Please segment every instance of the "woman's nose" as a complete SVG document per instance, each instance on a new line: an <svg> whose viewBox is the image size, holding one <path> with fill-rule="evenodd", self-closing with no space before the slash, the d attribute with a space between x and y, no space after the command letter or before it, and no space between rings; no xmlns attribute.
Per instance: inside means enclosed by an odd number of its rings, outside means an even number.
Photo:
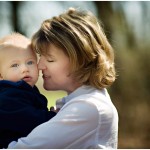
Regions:
<svg viewBox="0 0 150 150"><path fill-rule="evenodd" d="M38 63L38 68L39 70L43 70L47 68L46 67L44 63L44 59L41 57L43 56L41 56Z"/></svg>

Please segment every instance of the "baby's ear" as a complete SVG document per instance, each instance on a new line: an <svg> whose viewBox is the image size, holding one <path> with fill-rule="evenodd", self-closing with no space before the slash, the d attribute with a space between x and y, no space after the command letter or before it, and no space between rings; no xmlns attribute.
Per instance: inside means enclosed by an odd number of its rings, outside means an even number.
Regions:
<svg viewBox="0 0 150 150"><path fill-rule="evenodd" d="M3 80L3 78L0 72L0 80Z"/></svg>

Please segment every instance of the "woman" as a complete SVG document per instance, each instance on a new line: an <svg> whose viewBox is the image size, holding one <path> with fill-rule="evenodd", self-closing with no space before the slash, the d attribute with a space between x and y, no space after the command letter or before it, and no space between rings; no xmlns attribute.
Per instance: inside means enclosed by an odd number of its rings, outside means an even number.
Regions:
<svg viewBox="0 0 150 150"><path fill-rule="evenodd" d="M106 148L117 148L118 130L118 116L117 111L110 98L106 88L112 84L115 80L114 55L113 50L96 18L91 12L81 11L71 8L68 11L58 16L43 22L40 29L34 34L32 41L32 46L40 55L40 60L38 65L38 69L42 70L44 83L43 85L46 90L64 90L69 94L60 101L64 104L56 116L47 122L36 127L27 137L21 138L16 142L14 141L9 144L8 148L48 148L69 149Z"/></svg>

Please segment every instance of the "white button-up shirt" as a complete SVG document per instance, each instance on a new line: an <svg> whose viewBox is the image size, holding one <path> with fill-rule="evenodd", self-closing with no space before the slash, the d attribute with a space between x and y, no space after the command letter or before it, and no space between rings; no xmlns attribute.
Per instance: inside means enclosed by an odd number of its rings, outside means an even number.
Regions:
<svg viewBox="0 0 150 150"><path fill-rule="evenodd" d="M45 149L43 148L54 149L83 149L94 148L92 149L99 148L112 148L116 149L118 140L118 114L116 109L111 101L106 89L100 90L94 88L90 86L82 86L69 95L62 99L65 104L64 105L56 116L47 122L42 124L37 127L26 137L21 138L17 141L18 142L14 141L9 144L8 148L18 148L23 149L34 148L39 149L37 148Z"/></svg>

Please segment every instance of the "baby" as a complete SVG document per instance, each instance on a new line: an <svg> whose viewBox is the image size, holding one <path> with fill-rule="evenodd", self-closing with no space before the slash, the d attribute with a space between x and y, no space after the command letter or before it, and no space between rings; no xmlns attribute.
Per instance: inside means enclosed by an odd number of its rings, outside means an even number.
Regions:
<svg viewBox="0 0 150 150"><path fill-rule="evenodd" d="M37 82L39 73L37 66L37 57L35 53L31 48L30 44L30 40L24 36L18 33L14 33L1 39L0 40L0 117L1 121L0 126L0 148L6 148L11 141L16 140L21 137L27 136L32 130L34 128L40 124L47 121L56 115L56 113L52 111L48 111L47 106L47 99L42 95L40 93L35 84Z"/></svg>

